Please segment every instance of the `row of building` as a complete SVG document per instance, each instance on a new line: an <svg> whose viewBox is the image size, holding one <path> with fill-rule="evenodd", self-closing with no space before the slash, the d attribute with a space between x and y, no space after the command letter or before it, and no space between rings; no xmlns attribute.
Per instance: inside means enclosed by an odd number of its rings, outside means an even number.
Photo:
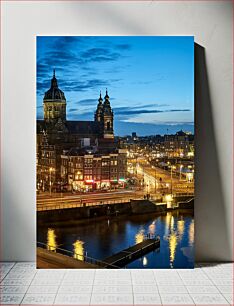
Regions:
<svg viewBox="0 0 234 306"><path fill-rule="evenodd" d="M72 148L69 150L64 150L60 156L57 154L55 146L48 145L43 147L41 154L40 163L38 163L37 171L38 179L38 190L44 191L52 188L53 191L61 191L72 190L85 192L91 190L99 190L125 187L127 172L127 157L125 149L116 149L115 151L99 150L95 147Z"/></svg>
<svg viewBox="0 0 234 306"><path fill-rule="evenodd" d="M122 147L128 149L133 155L136 153L149 154L155 158L194 158L194 135L190 133L180 130L176 134L170 135L155 135L151 136L139 137L134 132L132 136L123 137L120 142Z"/></svg>

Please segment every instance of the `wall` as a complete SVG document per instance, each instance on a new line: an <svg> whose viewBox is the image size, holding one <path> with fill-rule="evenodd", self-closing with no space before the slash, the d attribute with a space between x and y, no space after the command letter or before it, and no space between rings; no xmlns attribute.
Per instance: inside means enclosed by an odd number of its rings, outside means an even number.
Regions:
<svg viewBox="0 0 234 306"><path fill-rule="evenodd" d="M195 213L196 217L196 260L232 260L232 254L232 112L232 1L189 1L99 2L53 1L47 2L27 1L23 2L5 1L2 3L2 103L1 110L2 152L1 156L2 166L1 189L2 193L1 224L2 260L34 261L35 257L35 137L36 100L35 59L35 38L37 34L46 35L194 35L197 43L196 52L196 72L197 76L196 91L197 147L196 190L197 196Z"/></svg>

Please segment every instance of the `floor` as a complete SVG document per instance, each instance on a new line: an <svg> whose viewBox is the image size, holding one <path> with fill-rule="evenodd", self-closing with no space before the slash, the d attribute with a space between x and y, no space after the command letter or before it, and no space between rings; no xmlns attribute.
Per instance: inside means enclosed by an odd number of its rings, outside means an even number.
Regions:
<svg viewBox="0 0 234 306"><path fill-rule="evenodd" d="M90 305L198 305L233 305L233 264L229 263L223 264L197 264L194 270L115 270L36 270L35 263L12 263L4 262L0 263L1 283L0 305L12 304L21 305Z"/></svg>

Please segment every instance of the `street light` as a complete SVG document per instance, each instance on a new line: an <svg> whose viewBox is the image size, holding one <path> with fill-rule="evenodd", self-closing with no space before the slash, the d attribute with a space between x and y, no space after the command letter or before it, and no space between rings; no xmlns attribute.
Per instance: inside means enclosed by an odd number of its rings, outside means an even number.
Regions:
<svg viewBox="0 0 234 306"><path fill-rule="evenodd" d="M173 169L176 169L176 166L172 166L171 164L171 196L172 194L172 189L173 191L172 183L172 179Z"/></svg>
<svg viewBox="0 0 234 306"><path fill-rule="evenodd" d="M54 169L50 167L49 169L50 175L50 197L51 195L51 186L52 188L51 184L52 186L51 178L51 174L53 170Z"/></svg>
<svg viewBox="0 0 234 306"><path fill-rule="evenodd" d="M181 173L183 166L184 165L180 165L180 182L181 180Z"/></svg>
<svg viewBox="0 0 234 306"><path fill-rule="evenodd" d="M155 168L155 174L154 172L155 176L155 196L157 192L157 169L155 166L154 170Z"/></svg>
<svg viewBox="0 0 234 306"><path fill-rule="evenodd" d="M158 159L156 159L156 166L154 167L155 171L155 196L157 192L157 165Z"/></svg>

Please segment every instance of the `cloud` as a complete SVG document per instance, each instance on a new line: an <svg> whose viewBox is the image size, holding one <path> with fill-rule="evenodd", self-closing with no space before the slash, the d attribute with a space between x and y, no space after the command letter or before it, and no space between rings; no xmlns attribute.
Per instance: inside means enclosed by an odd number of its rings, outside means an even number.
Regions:
<svg viewBox="0 0 234 306"><path fill-rule="evenodd" d="M74 92L78 91L82 92L94 89L100 89L100 87L107 87L111 84L112 86L122 80L117 78L110 79L106 73L105 76L106 79L102 79L98 76L99 72L98 63L110 62L112 65L115 61L118 67L120 66L119 59L123 57L124 50L130 49L130 44L113 44L110 40L109 44L105 39L101 42L100 38L94 37L82 37L66 36L58 37L54 36L50 38L40 36L38 39L38 48L45 51L38 54L37 63L37 92L38 96L43 95L50 87L50 80L52 77L53 69L56 69L56 75L60 89L66 94L66 92ZM105 69L110 71L110 66L106 66Z"/></svg>
<svg viewBox="0 0 234 306"><path fill-rule="evenodd" d="M79 105L83 105L82 106L84 105L87 106L87 105L91 106L89 105L94 105L96 106L98 102L99 96L99 95L96 96L98 97L93 99L89 98L80 100L76 102L75 103L75 104ZM116 99L113 97L110 98L111 100L112 101ZM104 101L104 96L103 99Z"/></svg>
<svg viewBox="0 0 234 306"><path fill-rule="evenodd" d="M129 44L117 44L115 47L118 49L123 50L127 50L131 49L131 45Z"/></svg>
<svg viewBox="0 0 234 306"><path fill-rule="evenodd" d="M124 117L132 115L148 114L155 113L160 113L179 112L187 112L191 110L189 109L170 109L166 110L152 109L148 109L145 107L149 107L156 106L156 104L149 104L146 106L145 104L144 109L142 106L130 107L123 107L115 108L113 109L115 114L118 115L124 116Z"/></svg>
<svg viewBox="0 0 234 306"><path fill-rule="evenodd" d="M177 111L178 112L184 112L191 111L188 109L183 109L163 110L151 109L139 108L139 106L134 108L130 107L122 107L114 108L113 110L115 119L120 122L124 122L139 123L145 124L144 121L146 119L139 119L139 117L137 121L135 116L140 115L148 114L161 113L168 113L172 111L173 112ZM72 113L78 110L76 109L68 112L74 114L68 114L70 119L81 120L92 120L94 112L96 107L93 107L88 110L87 107L85 110L81 110L76 114ZM91 106L90 105L94 106L97 102L97 99L85 99L77 102L75 103L79 105ZM193 124L193 122L175 122L169 121L171 122L161 122L164 124L169 124L173 125L178 124ZM153 121L152 124L154 124Z"/></svg>
<svg viewBox="0 0 234 306"><path fill-rule="evenodd" d="M142 114L153 113L161 113L165 111L159 110L155 110L139 109L135 109L135 110L131 108L132 109L127 110L127 109L120 111L122 110L118 110L116 113L117 115L121 115L125 116L134 115Z"/></svg>
<svg viewBox="0 0 234 306"><path fill-rule="evenodd" d="M170 134L174 134L180 130L189 131L193 132L194 134L194 125L191 121L191 123L183 122L173 124L165 123L158 124L150 123L143 123L127 122L116 120L114 123L114 127L115 135L123 136L126 135L131 135L132 132L136 132L138 136L144 136L161 134L162 135L169 133Z"/></svg>
<svg viewBox="0 0 234 306"><path fill-rule="evenodd" d="M133 110L133 109L135 110L149 108L156 107L160 108L163 107L167 107L170 105L168 104L151 103L147 104L139 104L137 102L135 107L124 106L118 107L114 107L114 110L118 112L118 111ZM131 103L132 103L132 101L126 100L125 99L126 103L126 104ZM111 98L112 101L115 98Z"/></svg>
<svg viewBox="0 0 234 306"><path fill-rule="evenodd" d="M98 102L98 98L96 99L83 99L76 102L76 104L83 105L91 105L99 103Z"/></svg>
<svg viewBox="0 0 234 306"><path fill-rule="evenodd" d="M74 108L72 108L68 110L70 111L68 112L76 112L78 110Z"/></svg>
<svg viewBox="0 0 234 306"><path fill-rule="evenodd" d="M194 125L194 121L160 121L162 122L153 123L156 124L164 124L171 125L171 126L184 124L185 125Z"/></svg>
<svg viewBox="0 0 234 306"><path fill-rule="evenodd" d="M91 48L85 51L81 54L81 58L91 61L98 62L112 61L116 61L120 56L121 54L116 52L112 52L110 49L104 48Z"/></svg>
<svg viewBox="0 0 234 306"><path fill-rule="evenodd" d="M153 103L154 104L150 103L152 104L144 104L144 108L147 107L167 107L171 105L167 104L163 104Z"/></svg>
<svg viewBox="0 0 234 306"><path fill-rule="evenodd" d="M51 50L47 51L44 57L38 60L37 65L37 70L40 74L40 72L44 73L48 72L50 73L54 68L58 71L64 72L68 71L72 68L74 68L79 67L79 66L84 64L83 60L74 52L67 48L65 49L57 50Z"/></svg>
<svg viewBox="0 0 234 306"><path fill-rule="evenodd" d="M57 38L54 43L53 46L54 48L58 48L58 49L70 46L74 44L81 43L84 41L83 37L71 36L64 36L60 37L57 37Z"/></svg>
<svg viewBox="0 0 234 306"><path fill-rule="evenodd" d="M96 62L111 61L115 61L121 57L121 53L116 50L126 50L130 47L126 44L120 44L115 47L111 44L102 47L99 42L100 47L87 48L86 46L90 46L90 44L94 43L97 38L93 37L82 37L64 36L62 37L53 37L51 38L53 42L51 45L44 45L44 49L47 48L47 52L43 56L38 63L39 66L44 65L48 67L54 66L59 67L68 67L75 66L79 65L79 68L84 68L88 63L92 61ZM43 36L39 42L40 45L43 49Z"/></svg>
<svg viewBox="0 0 234 306"><path fill-rule="evenodd" d="M109 83L110 82L102 79L93 79L81 81L65 80L67 79L64 80L58 80L58 85L61 90L66 94L66 92L74 92L78 91L83 92L92 89L96 89L101 90L99 89L104 87L104 88L108 87ZM37 92L38 94L42 94L50 88L50 79L47 79L43 80L38 80L37 85ZM119 80L115 79L117 80L111 80L112 84L114 82L118 82Z"/></svg>
<svg viewBox="0 0 234 306"><path fill-rule="evenodd" d="M63 88L63 90L68 92L73 91L85 91L91 89L100 89L100 87L107 87L109 83L108 84L106 80L98 79L89 79L91 80L77 81L65 81L61 82L61 88Z"/></svg>

